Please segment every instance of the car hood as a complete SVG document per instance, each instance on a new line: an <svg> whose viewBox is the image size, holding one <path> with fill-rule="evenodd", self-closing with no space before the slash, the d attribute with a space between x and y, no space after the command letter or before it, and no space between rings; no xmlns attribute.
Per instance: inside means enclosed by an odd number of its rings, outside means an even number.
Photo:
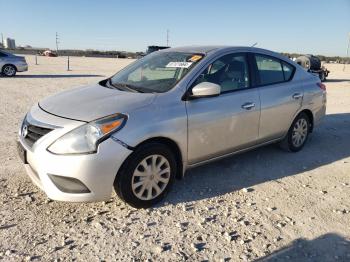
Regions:
<svg viewBox="0 0 350 262"><path fill-rule="evenodd" d="M25 60L25 57L21 56L12 55L9 55L5 58L12 60Z"/></svg>
<svg viewBox="0 0 350 262"><path fill-rule="evenodd" d="M137 93L107 88L97 84L95 85L87 86L63 92L45 99L39 102L40 108L47 112L61 117L88 122L116 113L122 113L127 114L131 111L151 104L156 95L155 94Z"/></svg>

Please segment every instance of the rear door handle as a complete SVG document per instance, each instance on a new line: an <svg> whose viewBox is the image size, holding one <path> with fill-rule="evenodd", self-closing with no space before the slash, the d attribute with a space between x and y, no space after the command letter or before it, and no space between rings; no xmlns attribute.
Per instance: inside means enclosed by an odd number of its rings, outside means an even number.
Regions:
<svg viewBox="0 0 350 262"><path fill-rule="evenodd" d="M304 96L300 93L297 93L293 94L292 98L296 100L297 100L303 97Z"/></svg>
<svg viewBox="0 0 350 262"><path fill-rule="evenodd" d="M255 103L251 102L248 102L244 103L241 107L244 109L249 110L255 107Z"/></svg>

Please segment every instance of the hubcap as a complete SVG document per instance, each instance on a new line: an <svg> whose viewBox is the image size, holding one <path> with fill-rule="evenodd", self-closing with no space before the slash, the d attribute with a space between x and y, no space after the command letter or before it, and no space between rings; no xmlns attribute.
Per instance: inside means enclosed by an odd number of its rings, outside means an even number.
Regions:
<svg viewBox="0 0 350 262"><path fill-rule="evenodd" d="M307 136L308 130L307 122L304 118L300 118L295 124L293 129L292 140L294 146L296 147L300 147L305 141Z"/></svg>
<svg viewBox="0 0 350 262"><path fill-rule="evenodd" d="M15 69L14 68L10 66L6 66L4 69L4 74L10 76L11 76L15 73Z"/></svg>
<svg viewBox="0 0 350 262"><path fill-rule="evenodd" d="M136 168L133 174L132 179L132 190L135 196L142 200L151 200L155 198L161 194L165 189L169 182L171 169L168 160L164 157L160 155L150 155L141 161Z"/></svg>

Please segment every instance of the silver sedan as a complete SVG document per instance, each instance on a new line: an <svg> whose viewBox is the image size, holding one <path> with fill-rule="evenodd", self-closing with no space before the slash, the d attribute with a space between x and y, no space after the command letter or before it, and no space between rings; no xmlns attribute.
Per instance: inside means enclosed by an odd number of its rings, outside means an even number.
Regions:
<svg viewBox="0 0 350 262"><path fill-rule="evenodd" d="M7 52L0 50L0 73L5 76L10 77L15 76L17 72L23 72L28 70L28 65L24 57L20 56L17 56Z"/></svg>
<svg viewBox="0 0 350 262"><path fill-rule="evenodd" d="M133 63L113 76L96 84L64 92L41 101L28 112L19 131L19 151L29 176L51 199L65 201L100 201L109 199L113 188L121 199L133 206L139 208L152 206L163 198L168 191L175 178L182 178L187 169L264 145L278 142L286 150L296 152L302 149L311 133L326 113L326 89L318 78L307 72L297 64L282 55L263 49L243 47L199 46L167 49L153 53Z"/></svg>

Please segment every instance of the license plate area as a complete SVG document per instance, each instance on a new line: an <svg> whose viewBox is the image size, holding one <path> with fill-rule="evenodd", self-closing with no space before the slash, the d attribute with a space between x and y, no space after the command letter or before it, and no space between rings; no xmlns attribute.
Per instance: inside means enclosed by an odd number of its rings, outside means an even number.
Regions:
<svg viewBox="0 0 350 262"><path fill-rule="evenodd" d="M18 140L17 143L17 150L20 158L24 164L28 164L27 159L27 152L26 150Z"/></svg>

